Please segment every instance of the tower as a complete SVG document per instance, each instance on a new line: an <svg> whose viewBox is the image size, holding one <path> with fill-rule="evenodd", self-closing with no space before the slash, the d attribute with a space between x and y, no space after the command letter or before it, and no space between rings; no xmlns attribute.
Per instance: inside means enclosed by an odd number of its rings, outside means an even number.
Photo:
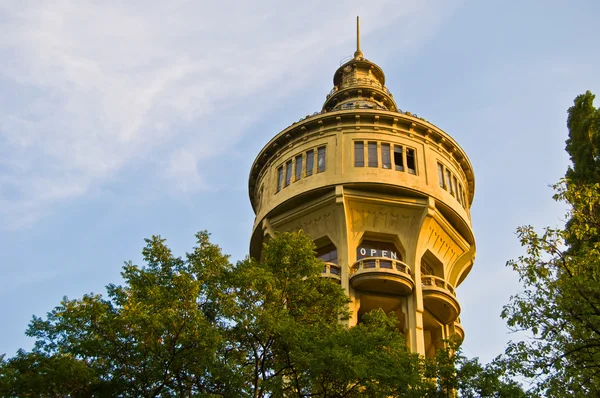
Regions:
<svg viewBox="0 0 600 398"><path fill-rule="evenodd" d="M469 273L475 257L475 241L471 226L470 209L474 192L474 177L472 167L465 153L449 135L431 123L409 112L401 112L385 84L385 77L381 68L363 56L357 19L357 48L353 58L340 66L334 74L333 88L328 94L321 110L290 125L270 140L260 152L252 166L249 179L249 196L256 217L250 244L250 256L260 259L263 242L277 231L305 230L317 245L317 254L325 263L322 275L339 282L351 298L349 326L357 324L364 313L376 308L395 313L399 329L405 336L412 351L431 357L442 344L442 340L454 335L463 340L464 334L459 317L461 310L455 289Z"/></svg>

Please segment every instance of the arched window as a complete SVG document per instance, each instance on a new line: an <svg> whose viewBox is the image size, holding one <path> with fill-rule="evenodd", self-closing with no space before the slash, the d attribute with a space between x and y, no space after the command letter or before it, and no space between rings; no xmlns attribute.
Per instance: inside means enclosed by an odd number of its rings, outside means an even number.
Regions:
<svg viewBox="0 0 600 398"><path fill-rule="evenodd" d="M323 247L317 249L316 254L317 252L317 257L326 262L332 263L337 265L338 263L337 249L333 243L331 243Z"/></svg>

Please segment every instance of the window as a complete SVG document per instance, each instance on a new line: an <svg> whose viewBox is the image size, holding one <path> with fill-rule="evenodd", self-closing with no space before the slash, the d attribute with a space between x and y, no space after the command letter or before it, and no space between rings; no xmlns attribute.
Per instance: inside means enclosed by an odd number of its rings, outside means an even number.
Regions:
<svg viewBox="0 0 600 398"><path fill-rule="evenodd" d="M438 169L438 178L440 187L445 189L444 176L444 169L442 164L438 163L437 165Z"/></svg>
<svg viewBox="0 0 600 398"><path fill-rule="evenodd" d="M290 184L292 176L292 160L290 160L286 162L286 169L285 182L285 186L287 186Z"/></svg>
<svg viewBox="0 0 600 398"><path fill-rule="evenodd" d="M319 147L317 151L318 153L318 166L317 173L324 172L326 168L326 147Z"/></svg>
<svg viewBox="0 0 600 398"><path fill-rule="evenodd" d="M283 184L283 166L280 166L277 171L277 191L278 193L281 189Z"/></svg>
<svg viewBox="0 0 600 398"><path fill-rule="evenodd" d="M399 145L393 145L393 155L392 152L392 145L389 143L381 143L373 141L369 141L366 146L367 166L374 168L379 167L379 160L381 161L381 167L385 169L392 169L392 160L393 166L397 171L405 171L405 165L409 173L416 175L416 150L411 148L405 148ZM361 141L354 141L354 163L355 167L365 167L365 142ZM378 146L381 148L381 158L379 159ZM443 170L442 172L442 182L443 180Z"/></svg>
<svg viewBox="0 0 600 398"><path fill-rule="evenodd" d="M394 149L394 158L395 170L400 171L404 171L404 170L403 153L402 155L403 150L402 146L396 146L395 144Z"/></svg>
<svg viewBox="0 0 600 398"><path fill-rule="evenodd" d="M364 142L360 141L356 141L355 143L354 141L354 166L357 167L364 167Z"/></svg>
<svg viewBox="0 0 600 398"><path fill-rule="evenodd" d="M311 150L306 153L306 176L310 176L313 174L314 162L314 152L315 151Z"/></svg>
<svg viewBox="0 0 600 398"><path fill-rule="evenodd" d="M317 249L317 257L326 262L332 263L338 265L337 250L334 244L330 244L326 246L319 249Z"/></svg>
<svg viewBox="0 0 600 398"><path fill-rule="evenodd" d="M456 176L453 176L453 190L459 202L460 202L460 197L458 189L458 184Z"/></svg>
<svg viewBox="0 0 600 398"><path fill-rule="evenodd" d="M452 188L452 184L451 175L450 171L446 169L445 171L446 173L446 186L449 192L453 195L455 194Z"/></svg>
<svg viewBox="0 0 600 398"><path fill-rule="evenodd" d="M378 167L377 150L377 142L368 142L368 166L371 167Z"/></svg>
<svg viewBox="0 0 600 398"><path fill-rule="evenodd" d="M459 185L459 189L461 200L461 204L464 206L462 207L466 207L467 204L466 201L463 188L462 185Z"/></svg>
<svg viewBox="0 0 600 398"><path fill-rule="evenodd" d="M415 150L407 147L406 152L406 161L408 172L412 174L416 174Z"/></svg>
<svg viewBox="0 0 600 398"><path fill-rule="evenodd" d="M301 179L302 175L302 155L298 155L295 159L295 181L297 181Z"/></svg>
<svg viewBox="0 0 600 398"><path fill-rule="evenodd" d="M381 144L382 168L386 169L390 169L391 167L390 148L390 144Z"/></svg>
<svg viewBox="0 0 600 398"><path fill-rule="evenodd" d="M422 259L421 264L421 274L424 275L434 275L434 272L432 267L424 261Z"/></svg>

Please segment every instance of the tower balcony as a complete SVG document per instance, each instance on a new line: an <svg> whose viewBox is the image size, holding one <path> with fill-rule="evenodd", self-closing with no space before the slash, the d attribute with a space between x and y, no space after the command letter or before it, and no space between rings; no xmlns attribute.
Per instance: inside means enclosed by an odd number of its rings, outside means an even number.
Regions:
<svg viewBox="0 0 600 398"><path fill-rule="evenodd" d="M411 275L411 270L409 266L403 262L385 257L367 257L355 262L351 268L350 283L355 289L373 292L378 292L401 295L406 295L411 294L414 288L414 282Z"/></svg>
<svg viewBox="0 0 600 398"><path fill-rule="evenodd" d="M375 79L363 78L357 77L355 78L350 78L343 81L339 86L335 86L329 93L327 96L327 100L333 95L339 91L347 88L358 87L369 87L377 89L383 91L390 96L393 97L392 93L382 83Z"/></svg>
<svg viewBox="0 0 600 398"><path fill-rule="evenodd" d="M447 324L455 321L460 313L460 306L456 297L455 288L443 279L432 275L424 275L421 277L423 298L425 307L439 319L442 323Z"/></svg>
<svg viewBox="0 0 600 398"><path fill-rule="evenodd" d="M341 283L341 267L334 263L329 262L325 262L321 274L321 276L335 280Z"/></svg>
<svg viewBox="0 0 600 398"><path fill-rule="evenodd" d="M465 334L464 329L461 324L460 321L460 316L454 323L454 335L461 341L465 340L464 339Z"/></svg>

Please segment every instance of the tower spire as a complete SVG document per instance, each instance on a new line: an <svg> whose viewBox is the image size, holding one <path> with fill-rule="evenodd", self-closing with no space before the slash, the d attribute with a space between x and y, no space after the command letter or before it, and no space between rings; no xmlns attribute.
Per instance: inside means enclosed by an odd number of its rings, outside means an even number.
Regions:
<svg viewBox="0 0 600 398"><path fill-rule="evenodd" d="M356 59L360 59L363 58L363 54L360 49L360 23L359 16L357 16L357 49L354 54L354 58Z"/></svg>

